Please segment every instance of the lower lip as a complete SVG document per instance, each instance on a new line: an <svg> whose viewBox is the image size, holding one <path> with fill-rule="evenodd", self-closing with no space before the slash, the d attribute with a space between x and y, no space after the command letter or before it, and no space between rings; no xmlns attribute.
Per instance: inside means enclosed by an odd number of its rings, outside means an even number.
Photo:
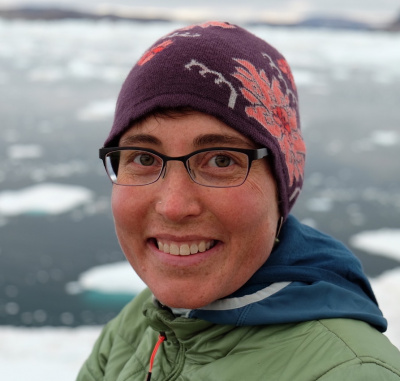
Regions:
<svg viewBox="0 0 400 381"><path fill-rule="evenodd" d="M159 262L170 266L174 266L187 267L199 265L202 262L207 261L211 257L215 255L221 248L221 242L217 242L212 248L203 252L199 252L195 254L185 255L175 255L169 254L159 250L154 242L150 242L149 245L154 254Z"/></svg>

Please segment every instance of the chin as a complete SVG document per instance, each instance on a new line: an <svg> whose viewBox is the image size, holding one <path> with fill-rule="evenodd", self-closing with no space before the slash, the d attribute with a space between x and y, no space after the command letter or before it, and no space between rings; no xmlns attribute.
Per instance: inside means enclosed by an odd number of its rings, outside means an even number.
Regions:
<svg viewBox="0 0 400 381"><path fill-rule="evenodd" d="M193 296L189 297L184 297L184 295L178 293L172 296L170 295L165 295L154 293L154 295L159 302L163 305L167 306L171 308L197 309L205 306L216 300L211 297L207 298L193 298Z"/></svg>

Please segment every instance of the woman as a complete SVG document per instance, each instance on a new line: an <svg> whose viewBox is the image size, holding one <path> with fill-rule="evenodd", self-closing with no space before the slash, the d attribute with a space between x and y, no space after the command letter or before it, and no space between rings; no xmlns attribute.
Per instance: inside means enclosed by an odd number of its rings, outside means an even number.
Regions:
<svg viewBox="0 0 400 381"><path fill-rule="evenodd" d="M129 262L148 287L105 327L91 355L81 370L77 380L143 380L147 379L160 380L400 380L400 353L381 332L386 329L386 324L358 260L339 242L300 223L289 213L302 187L306 152L300 129L297 91L289 66L281 54L268 44L238 26L220 22L212 22L181 29L161 38L146 52L132 69L123 85L118 99L113 127L100 153L113 184L112 207L118 239Z"/></svg>

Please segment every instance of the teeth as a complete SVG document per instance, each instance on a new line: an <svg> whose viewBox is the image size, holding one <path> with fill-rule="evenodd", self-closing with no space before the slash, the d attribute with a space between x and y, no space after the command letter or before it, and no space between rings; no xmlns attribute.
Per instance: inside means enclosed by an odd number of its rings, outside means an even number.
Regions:
<svg viewBox="0 0 400 381"><path fill-rule="evenodd" d="M189 245L185 244L180 247L179 254L182 255L189 255L191 254L190 250Z"/></svg>
<svg viewBox="0 0 400 381"><path fill-rule="evenodd" d="M190 249L190 253L192 254L196 254L198 251L198 245L196 244L191 244Z"/></svg>
<svg viewBox="0 0 400 381"><path fill-rule="evenodd" d="M212 241L200 241L199 243L185 244L179 245L175 243L170 244L161 242L162 241L157 241L158 249L163 252L168 254L185 256L193 254L197 254L199 252L204 252L209 249L213 247L215 241L211 240Z"/></svg>
<svg viewBox="0 0 400 381"><path fill-rule="evenodd" d="M171 244L169 248L170 254L175 255L179 255L179 247L177 245L173 244Z"/></svg>

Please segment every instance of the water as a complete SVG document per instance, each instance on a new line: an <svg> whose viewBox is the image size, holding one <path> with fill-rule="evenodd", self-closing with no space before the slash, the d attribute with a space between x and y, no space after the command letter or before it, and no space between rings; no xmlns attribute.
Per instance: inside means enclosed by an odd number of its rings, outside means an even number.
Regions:
<svg viewBox="0 0 400 381"><path fill-rule="evenodd" d="M0 22L0 35L4 36L0 48L0 200L6 191L15 198L22 189L28 191L28 197L12 199L18 204L29 198L24 210L10 212L0 208L0 324L32 326L102 324L116 314L127 299L127 295L109 297L93 292L77 294L69 292L68 285L77 280L81 273L95 266L124 260L114 233L109 201L111 187L97 153L110 128L114 103L123 79L140 54L157 38L173 29L178 24L156 24L73 22ZM259 27L252 30L279 48L291 63L299 89L303 129L308 148L305 187L293 211L296 216L349 244L352 236L366 230L375 230L382 227L400 228L400 192L399 159L400 131L398 101L400 97L400 35L396 34L329 31L272 29ZM81 187L89 192L87 197L74 201L62 212L53 210L45 201L50 195L44 191L44 200L39 197L30 198L32 187L38 184ZM399 260L376 256L360 250L354 250L362 261L368 276L375 277L389 269L400 266ZM60 193L59 204L65 204L65 197Z"/></svg>

